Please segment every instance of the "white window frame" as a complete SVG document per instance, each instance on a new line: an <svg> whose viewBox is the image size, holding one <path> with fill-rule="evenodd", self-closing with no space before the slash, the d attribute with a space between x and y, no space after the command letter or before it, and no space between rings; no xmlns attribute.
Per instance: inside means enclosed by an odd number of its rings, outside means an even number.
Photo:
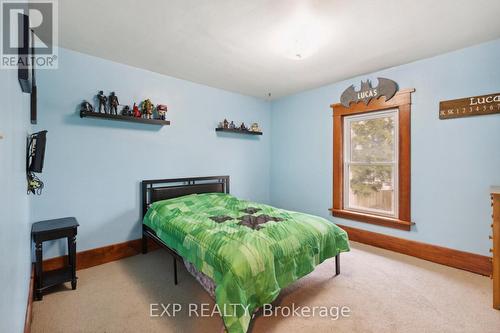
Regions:
<svg viewBox="0 0 500 333"><path fill-rule="evenodd" d="M364 114L345 116L343 125L344 131L343 164L344 180L343 189L344 189L343 202L344 210L359 212L382 216L387 216L395 218L399 218L399 180L399 111L397 108L387 110L372 112ZM389 213L385 211L376 209L369 209L361 207L351 207L349 202L350 186L350 174L349 170L350 165L388 165L388 164L393 166L392 180L393 188L393 211ZM387 117L388 116L393 116L394 120L394 138L393 143L394 147L393 162L374 162L370 163L364 162L351 162L351 122L355 121L376 119L377 118Z"/></svg>

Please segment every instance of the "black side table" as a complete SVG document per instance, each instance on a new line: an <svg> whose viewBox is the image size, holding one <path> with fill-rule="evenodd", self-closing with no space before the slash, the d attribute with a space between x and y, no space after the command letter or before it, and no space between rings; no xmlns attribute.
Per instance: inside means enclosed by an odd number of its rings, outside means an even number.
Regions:
<svg viewBox="0 0 500 333"><path fill-rule="evenodd" d="M35 269L35 279L36 283L35 290L36 299L41 301L43 291L53 286L66 282L71 282L72 289L75 290L77 285L76 268L76 239L78 223L75 217L68 217L59 219L49 220L39 222L32 224L32 238L35 243L35 252L36 256ZM68 266L54 271L43 272L42 265L43 261L42 252L42 243L45 241L59 239L62 238L67 238L68 246Z"/></svg>

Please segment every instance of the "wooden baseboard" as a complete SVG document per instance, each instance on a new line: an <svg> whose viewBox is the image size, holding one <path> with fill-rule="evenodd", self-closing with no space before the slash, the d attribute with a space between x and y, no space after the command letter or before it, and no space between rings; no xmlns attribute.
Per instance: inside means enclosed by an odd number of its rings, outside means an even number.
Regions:
<svg viewBox="0 0 500 333"><path fill-rule="evenodd" d="M337 225L348 233L350 240L408 255L440 264L487 276L492 275L492 263L490 257L457 250L382 234L342 225ZM132 256L139 254L142 250L141 243L141 239L138 239L80 252L77 253L77 270L88 268ZM62 256L43 261L43 270L52 270L62 268L66 263L66 256ZM148 249L153 250L160 248L157 244L148 239Z"/></svg>
<svg viewBox="0 0 500 333"><path fill-rule="evenodd" d="M83 269L103 264L139 254L142 252L142 240L139 239L129 241L93 249L80 252L77 253L77 270ZM46 271L59 269L66 266L67 256L63 256L59 257L43 260L43 270ZM149 240L148 245L148 250L154 250L159 248L157 244Z"/></svg>
<svg viewBox="0 0 500 333"><path fill-rule="evenodd" d="M350 240L408 255L440 264L464 270L483 275L488 276L492 275L492 265L491 258L486 256L471 253L434 245L405 239L346 226L338 225L348 233Z"/></svg>
<svg viewBox="0 0 500 333"><path fill-rule="evenodd" d="M33 294L34 290L34 266L32 263L31 268L29 287L27 305L25 318L24 333L29 333L31 332L32 312Z"/></svg>

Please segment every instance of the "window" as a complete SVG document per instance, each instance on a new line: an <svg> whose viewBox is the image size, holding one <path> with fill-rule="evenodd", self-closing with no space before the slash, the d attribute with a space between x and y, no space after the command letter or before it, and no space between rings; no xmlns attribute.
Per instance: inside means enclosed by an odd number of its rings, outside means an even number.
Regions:
<svg viewBox="0 0 500 333"><path fill-rule="evenodd" d="M367 105L359 103L346 108L340 104L332 105L334 112L334 187L332 212L334 216L406 230L410 230L411 225L410 216L410 98L412 89L400 92L387 102L383 98L370 101Z"/></svg>
<svg viewBox="0 0 500 333"><path fill-rule="evenodd" d="M398 156L396 147L398 146L397 129L397 110L377 112L367 115L357 115L344 117L344 139L345 145L344 152L344 174L349 176L344 177L344 209L394 217L397 217L397 190Z"/></svg>

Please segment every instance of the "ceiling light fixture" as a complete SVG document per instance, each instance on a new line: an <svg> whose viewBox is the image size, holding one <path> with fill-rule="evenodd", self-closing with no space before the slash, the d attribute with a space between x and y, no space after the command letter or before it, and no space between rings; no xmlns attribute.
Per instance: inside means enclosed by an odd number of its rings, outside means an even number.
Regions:
<svg viewBox="0 0 500 333"><path fill-rule="evenodd" d="M308 8L302 7L297 9L296 13L286 22L277 28L272 35L270 40L272 49L278 54L294 60L303 60L315 54L328 40L327 35L328 30L326 26L319 17L312 15Z"/></svg>

